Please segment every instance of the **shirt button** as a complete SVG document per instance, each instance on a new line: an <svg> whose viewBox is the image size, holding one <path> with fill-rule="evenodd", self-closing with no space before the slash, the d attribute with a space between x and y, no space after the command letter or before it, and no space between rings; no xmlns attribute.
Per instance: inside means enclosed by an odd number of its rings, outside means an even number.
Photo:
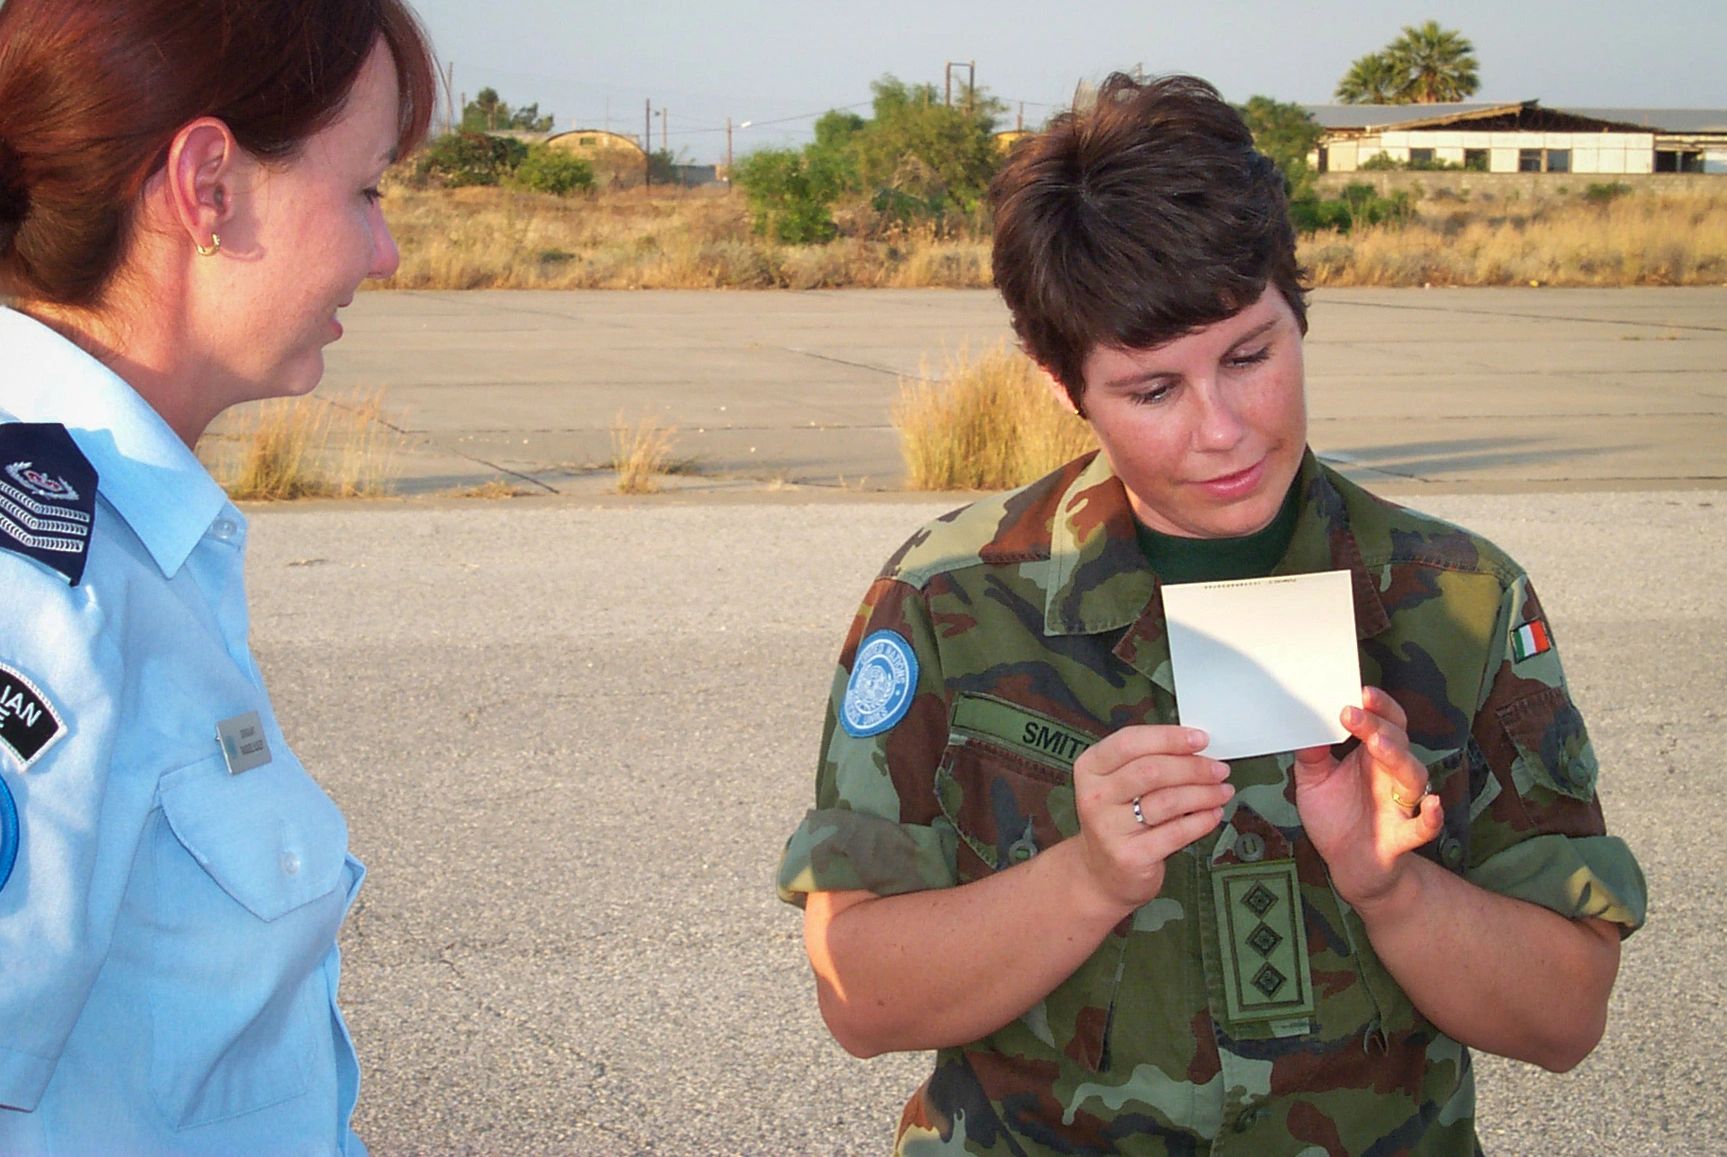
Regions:
<svg viewBox="0 0 1727 1157"><path fill-rule="evenodd" d="M1239 1133L1245 1133L1255 1125L1261 1116L1261 1110L1257 1108L1250 1108L1241 1113L1236 1119L1233 1126L1234 1130Z"/></svg>
<svg viewBox="0 0 1727 1157"><path fill-rule="evenodd" d="M288 875L295 875L300 871L301 861L297 854L290 852L285 852L281 858L281 865L284 872Z"/></svg>
<svg viewBox="0 0 1727 1157"><path fill-rule="evenodd" d="M1009 859L1014 863L1024 863L1033 857L1037 850L1034 842L1026 839L1021 839L1010 845L1008 852Z"/></svg>
<svg viewBox="0 0 1727 1157"><path fill-rule="evenodd" d="M238 530L237 523L224 517L214 522L211 528L212 535L221 541L227 541L233 538Z"/></svg>
<svg viewBox="0 0 1727 1157"><path fill-rule="evenodd" d="M1257 862L1263 857L1265 850L1265 843L1263 837L1256 833L1249 832L1239 836L1236 842L1235 849L1240 859L1246 862Z"/></svg>
<svg viewBox="0 0 1727 1157"><path fill-rule="evenodd" d="M1456 868L1463 862L1463 849L1461 843L1454 837L1447 835L1441 840L1440 851L1441 860L1447 867Z"/></svg>

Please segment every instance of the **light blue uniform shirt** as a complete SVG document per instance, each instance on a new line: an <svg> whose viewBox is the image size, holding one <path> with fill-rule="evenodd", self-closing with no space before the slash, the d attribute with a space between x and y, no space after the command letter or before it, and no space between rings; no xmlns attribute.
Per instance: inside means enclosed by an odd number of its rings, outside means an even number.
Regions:
<svg viewBox="0 0 1727 1157"><path fill-rule="evenodd" d="M246 521L166 423L124 382L58 335L19 313L0 308L0 421L61 422L101 477L83 576L75 587L49 565L0 549L0 666L28 681L57 715L63 731L30 761L0 743L0 778L18 813L15 865L0 900L0 1153L364 1154L349 1125L358 1087L358 1066L339 1010L337 930L363 878L339 810L302 768L283 738L249 649L243 574ZM256 711L272 758L264 765L231 775L217 738L219 722Z"/></svg>

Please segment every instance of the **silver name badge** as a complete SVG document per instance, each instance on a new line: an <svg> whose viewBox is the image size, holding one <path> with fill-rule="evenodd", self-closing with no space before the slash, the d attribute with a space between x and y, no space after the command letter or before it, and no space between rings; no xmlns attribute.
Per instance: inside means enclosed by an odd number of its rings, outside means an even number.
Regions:
<svg viewBox="0 0 1727 1157"><path fill-rule="evenodd" d="M271 762L271 756L258 712L252 711L220 721L217 726L217 737L230 774L236 775Z"/></svg>

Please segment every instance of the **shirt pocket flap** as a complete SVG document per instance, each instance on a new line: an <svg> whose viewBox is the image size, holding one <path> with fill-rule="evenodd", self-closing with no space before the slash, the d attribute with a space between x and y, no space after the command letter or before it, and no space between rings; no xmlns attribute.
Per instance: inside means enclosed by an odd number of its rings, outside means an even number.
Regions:
<svg viewBox="0 0 1727 1157"><path fill-rule="evenodd" d="M159 799L166 819L177 840L227 894L263 921L273 920L340 887L346 863L347 830L339 809L290 757L280 754L271 764L236 775L229 775L219 755L164 776Z"/></svg>

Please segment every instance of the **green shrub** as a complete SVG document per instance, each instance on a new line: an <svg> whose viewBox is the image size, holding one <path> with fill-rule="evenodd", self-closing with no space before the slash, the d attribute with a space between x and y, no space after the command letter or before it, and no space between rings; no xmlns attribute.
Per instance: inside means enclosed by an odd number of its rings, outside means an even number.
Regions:
<svg viewBox="0 0 1727 1157"><path fill-rule="evenodd" d="M533 191L562 196L591 191L594 186L593 168L587 161L562 150L541 144L528 146L527 154L515 168L515 182L522 187Z"/></svg>
<svg viewBox="0 0 1727 1157"><path fill-rule="evenodd" d="M1596 205L1605 205L1632 192L1632 186L1622 182L1611 182L1607 183L1592 183L1587 186L1582 196L1586 202Z"/></svg>
<svg viewBox="0 0 1727 1157"><path fill-rule="evenodd" d="M1409 193L1401 191L1382 197L1371 184L1351 183L1343 189L1339 199L1327 200L1305 198L1290 202L1290 218L1298 233L1307 234L1329 229L1347 234L1355 225L1403 224L1411 218L1413 211L1412 201Z"/></svg>
<svg viewBox="0 0 1727 1157"><path fill-rule="evenodd" d="M1292 223L1298 233L1309 234L1329 229L1344 233L1348 233L1353 223L1349 207L1344 201L1311 199L1291 201L1289 208Z"/></svg>
<svg viewBox="0 0 1727 1157"><path fill-rule="evenodd" d="M830 212L842 186L838 176L819 154L782 149L765 149L752 154L735 166L735 178L746 193L756 234L787 244L818 244L831 240L838 232Z"/></svg>
<svg viewBox="0 0 1727 1157"><path fill-rule="evenodd" d="M527 156L528 146L519 140L480 133L451 133L437 138L422 151L416 162L414 172L416 179L423 183L430 182L450 188L468 186L496 186L508 177Z"/></svg>

